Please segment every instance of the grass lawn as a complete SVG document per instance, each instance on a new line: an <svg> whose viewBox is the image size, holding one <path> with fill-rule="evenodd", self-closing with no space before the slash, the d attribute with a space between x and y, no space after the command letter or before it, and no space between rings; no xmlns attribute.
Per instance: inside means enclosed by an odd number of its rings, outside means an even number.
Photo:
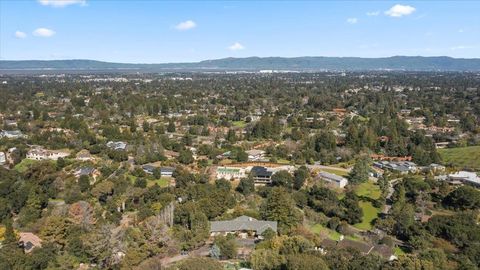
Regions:
<svg viewBox="0 0 480 270"><path fill-rule="evenodd" d="M474 169L480 169L480 146L472 146L468 147L454 148L439 149L438 151L440 154L444 164L451 164L460 168L466 167Z"/></svg>
<svg viewBox="0 0 480 270"><path fill-rule="evenodd" d="M360 201L359 204L363 211L363 219L361 223L358 223L353 226L355 227L362 230L368 230L372 229L371 221L378 217L379 212L380 214L380 209L374 207L371 202L368 202Z"/></svg>
<svg viewBox="0 0 480 270"><path fill-rule="evenodd" d="M395 247L394 250L394 255L396 256L405 255L405 252L399 247Z"/></svg>
<svg viewBox="0 0 480 270"><path fill-rule="evenodd" d="M28 167L34 163L38 161L30 159L23 159L21 162L16 165L15 165L14 169L19 172L22 173L26 171L27 171Z"/></svg>
<svg viewBox="0 0 480 270"><path fill-rule="evenodd" d="M277 163L282 164L290 164L290 161L286 159L279 159L278 158Z"/></svg>
<svg viewBox="0 0 480 270"><path fill-rule="evenodd" d="M381 191L379 186L371 181L367 181L359 185L355 188L355 193L359 196L363 196L371 198L375 200L381 197Z"/></svg>
<svg viewBox="0 0 480 270"><path fill-rule="evenodd" d="M147 187L150 187L154 185L155 184L157 184L161 187L167 187L170 183L170 179L168 178L160 178L162 179L152 180L148 180L147 185Z"/></svg>
<svg viewBox="0 0 480 270"><path fill-rule="evenodd" d="M238 127L242 128L246 126L246 122L244 121L233 121L232 123L234 127Z"/></svg>
<svg viewBox="0 0 480 270"><path fill-rule="evenodd" d="M340 240L340 236L341 234L333 230L329 229L325 227L320 224L316 224L312 226L311 225L310 229L312 233L319 234L319 235L322 234L328 236L329 239L336 241Z"/></svg>
<svg viewBox="0 0 480 270"><path fill-rule="evenodd" d="M327 168L322 168L321 171L325 171L325 172L334 174L345 177L346 176L348 176L348 172L340 170L333 169Z"/></svg>

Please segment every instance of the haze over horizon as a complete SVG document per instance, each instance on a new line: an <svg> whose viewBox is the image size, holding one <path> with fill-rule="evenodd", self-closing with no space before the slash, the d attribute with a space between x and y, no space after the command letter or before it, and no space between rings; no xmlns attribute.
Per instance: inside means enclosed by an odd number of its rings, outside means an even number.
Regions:
<svg viewBox="0 0 480 270"><path fill-rule="evenodd" d="M379 58L399 55L412 56L447 56L457 58L478 58L480 54L480 18L477 13L480 8L480 2L464 1L435 3L408 1L358 1L348 4L330 1L312 2L308 1L292 2L253 2L219 1L203 3L191 2L140 1L133 3L122 1L69 0L10 1L0 1L0 60L46 60L85 59L121 63L172 63L193 62L230 57L293 57L310 56Z"/></svg>

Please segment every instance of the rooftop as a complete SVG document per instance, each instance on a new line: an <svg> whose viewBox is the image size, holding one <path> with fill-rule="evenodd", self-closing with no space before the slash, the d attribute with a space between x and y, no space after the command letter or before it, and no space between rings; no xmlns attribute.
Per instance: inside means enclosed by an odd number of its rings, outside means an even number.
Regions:
<svg viewBox="0 0 480 270"><path fill-rule="evenodd" d="M263 221L255 219L251 217L245 216L241 216L235 219L227 221L211 221L211 227L210 232L220 232L243 231L254 231L258 234L262 234L265 230L270 229L277 231L277 221Z"/></svg>

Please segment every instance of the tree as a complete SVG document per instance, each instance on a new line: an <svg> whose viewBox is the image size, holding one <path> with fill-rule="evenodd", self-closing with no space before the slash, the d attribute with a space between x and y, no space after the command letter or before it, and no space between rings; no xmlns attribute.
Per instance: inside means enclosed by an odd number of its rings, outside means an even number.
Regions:
<svg viewBox="0 0 480 270"><path fill-rule="evenodd" d="M252 266L253 269L258 270L273 270L280 269L283 263L284 265L285 260L284 256L280 255L276 252L274 250L268 249L257 249L252 252L250 259L250 262Z"/></svg>
<svg viewBox="0 0 480 270"><path fill-rule="evenodd" d="M88 176L86 175L81 175L78 180L78 184L81 192L86 192L86 191L90 190L90 180Z"/></svg>
<svg viewBox="0 0 480 270"><path fill-rule="evenodd" d="M274 186L284 186L282 187L292 188L293 186L293 178L291 174L287 171L286 170L282 170L273 174L271 178L273 187Z"/></svg>
<svg viewBox="0 0 480 270"><path fill-rule="evenodd" d="M293 187L298 190L298 189L302 188L308 176L308 170L306 166L301 166L299 169L294 172L294 180Z"/></svg>
<svg viewBox="0 0 480 270"><path fill-rule="evenodd" d="M345 210L344 218L348 223L353 224L360 223L362 220L363 215L363 211L359 204L359 202L358 198L353 191L349 191L351 192L347 192L346 197L342 199L341 203L343 207Z"/></svg>
<svg viewBox="0 0 480 270"><path fill-rule="evenodd" d="M237 138L236 137L235 131L233 129L229 129L225 138L228 142L232 144L236 142Z"/></svg>
<svg viewBox="0 0 480 270"><path fill-rule="evenodd" d="M360 157L356 162L352 170L349 175L349 180L352 184L356 184L365 182L368 180L369 176L370 169L369 166L369 161L368 157Z"/></svg>
<svg viewBox="0 0 480 270"><path fill-rule="evenodd" d="M171 120L172 121L169 121L167 128L167 132L172 133L176 131L175 123Z"/></svg>
<svg viewBox="0 0 480 270"><path fill-rule="evenodd" d="M252 194L255 190L255 186L253 178L249 177L245 178L242 178L239 183L236 189L239 192L245 195L247 195Z"/></svg>
<svg viewBox="0 0 480 270"><path fill-rule="evenodd" d="M236 154L236 160L239 162L244 162L248 161L248 154L243 150L239 150Z"/></svg>
<svg viewBox="0 0 480 270"><path fill-rule="evenodd" d="M236 241L234 236L226 236L228 237L222 236L217 236L215 239L214 244L219 248L220 252L220 257L224 259L232 259L236 258L237 254L237 246Z"/></svg>
<svg viewBox="0 0 480 270"><path fill-rule="evenodd" d="M220 263L213 259L209 258L195 257L197 258L190 258L180 262L179 264L175 266L175 269L182 270L222 270L224 269L222 265Z"/></svg>
<svg viewBox="0 0 480 270"><path fill-rule="evenodd" d="M181 150L179 154L178 161L183 164L189 164L193 163L194 159L193 157L193 153L188 149L183 149L185 150Z"/></svg>
<svg viewBox="0 0 480 270"><path fill-rule="evenodd" d="M456 209L464 210L473 209L480 209L480 192L474 188L469 186L462 186L449 193L443 200L443 204L449 207Z"/></svg>
<svg viewBox="0 0 480 270"><path fill-rule="evenodd" d="M308 254L294 254L286 256L286 269L293 270L327 270L329 269L327 265L323 259L319 256Z"/></svg>
<svg viewBox="0 0 480 270"><path fill-rule="evenodd" d="M301 219L300 215L295 207L295 204L291 196L284 188L278 187L274 187L269 193L265 202L262 206L261 211L262 217L266 220L277 221L279 222L279 226L283 231L287 231L295 226L299 223Z"/></svg>

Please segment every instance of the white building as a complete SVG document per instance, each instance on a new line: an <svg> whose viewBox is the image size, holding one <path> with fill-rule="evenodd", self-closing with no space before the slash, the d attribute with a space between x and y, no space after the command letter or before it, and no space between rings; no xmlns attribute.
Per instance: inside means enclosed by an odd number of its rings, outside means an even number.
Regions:
<svg viewBox="0 0 480 270"><path fill-rule="evenodd" d="M110 148L114 150L125 150L127 145L125 142L120 141L114 142L115 141L110 141L105 145Z"/></svg>
<svg viewBox="0 0 480 270"><path fill-rule="evenodd" d="M338 188L343 188L348 184L348 180L345 178L337 175L322 171L316 176L330 185L331 185Z"/></svg>
<svg viewBox="0 0 480 270"><path fill-rule="evenodd" d="M36 148L29 150L26 156L27 159L38 160L57 160L60 158L64 158L70 155L70 153L66 151L58 150L49 150L41 148Z"/></svg>
<svg viewBox="0 0 480 270"><path fill-rule="evenodd" d="M4 165L6 162L6 156L4 152L0 152L0 165Z"/></svg>
<svg viewBox="0 0 480 270"><path fill-rule="evenodd" d="M462 182L460 183L471 185L476 187L480 187L480 177L474 172L463 171L459 171L459 172L453 174L449 174L448 177L448 181L455 183Z"/></svg>
<svg viewBox="0 0 480 270"><path fill-rule="evenodd" d="M4 131L0 132L0 137L3 137L11 139L23 138L24 137L23 133L19 130L16 130L12 131Z"/></svg>
<svg viewBox="0 0 480 270"><path fill-rule="evenodd" d="M260 161L264 159L265 159L265 151L261 150L254 149L246 151L246 152L248 156L248 160L251 161Z"/></svg>

